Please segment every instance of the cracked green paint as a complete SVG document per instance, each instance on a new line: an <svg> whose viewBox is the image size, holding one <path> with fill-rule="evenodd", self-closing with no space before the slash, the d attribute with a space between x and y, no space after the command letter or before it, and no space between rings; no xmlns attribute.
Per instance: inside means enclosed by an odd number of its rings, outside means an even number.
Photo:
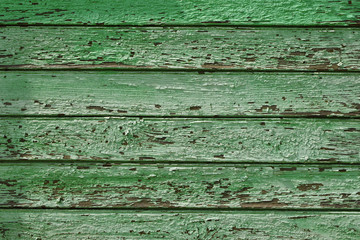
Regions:
<svg viewBox="0 0 360 240"><path fill-rule="evenodd" d="M91 27L21 27L14 26L0 28L0 69L67 69L71 68L84 69L126 69L130 68L151 69L222 69L245 70L267 70L342 71L359 70L360 49L359 32L354 28L312 28L308 29L298 28L239 28L229 27L205 28L175 27L171 28Z"/></svg>
<svg viewBox="0 0 360 240"><path fill-rule="evenodd" d="M18 118L1 118L0 131L2 135L0 139L0 159L7 160L56 160L60 159L67 160L126 161L155 162L250 162L257 163L261 162L296 163L359 163L360 123L358 119L284 119L210 119L206 118L200 119L142 118Z"/></svg>
<svg viewBox="0 0 360 240"><path fill-rule="evenodd" d="M234 212L212 211L116 211L67 210L27 210L11 209L9 210L0 210L0 236L6 239L37 239L41 238L50 239L110 239L185 239L275 239L279 238L296 239L357 239L359 235L360 217L358 212L308 212L250 211Z"/></svg>
<svg viewBox="0 0 360 240"><path fill-rule="evenodd" d="M360 193L358 187L360 183L359 166L307 165L235 165L231 166L217 165L168 165L164 164L152 165L127 164L121 165L106 163L101 164L86 163L4 163L0 165L0 207L86 208L200 208L217 209L221 208L306 209L359 209L360 205L359 198Z"/></svg>
<svg viewBox="0 0 360 240"><path fill-rule="evenodd" d="M19 71L1 72L0 107L0 160L0 193L0 238L7 239L215 239L360 239L359 196L359 120L355 119L265 118L223 119L218 116L245 117L313 117L318 116L359 117L359 85L356 73L312 74L304 71L359 71L359 1L295 1L225 0L221 2L200 0L174 1L153 0L150 5L137 0L93 1L16 1L2 0L0 11L0 69L111 69L115 70L144 69L194 69L200 72L131 72ZM248 72L210 73L203 70L239 70ZM181 117L208 116L213 118L161 118L162 116ZM126 118L100 118L109 115L130 116ZM157 118L131 118L131 116L153 116ZM61 209L13 209L20 208L65 208ZM277 71L277 73L257 72L253 70ZM19 27L10 25L29 25L33 27ZM330 28L343 25L350 28ZM15 160L37 160L31 162Z"/></svg>
<svg viewBox="0 0 360 240"><path fill-rule="evenodd" d="M355 117L360 115L360 86L358 73L302 73L230 72L142 72L84 71L4 71L0 73L0 115L39 116L61 115L84 116L89 115L96 116L188 116L238 116L338 116Z"/></svg>
<svg viewBox="0 0 360 240"><path fill-rule="evenodd" d="M14 25L19 24L27 25L32 24L87 25L255 25L279 25L286 26L290 25L307 26L335 25L340 26L358 26L360 19L359 13L360 7L360 2L356 0L349 1L311 0L273 0L269 1L257 0L222 0L221 2L212 0L188 0L184 1L168 0L154 0L147 2L136 0L115 0L95 1L73 0L54 1L48 0L38 1L34 0L28 1L20 1L2 0L0 10L0 24Z"/></svg>

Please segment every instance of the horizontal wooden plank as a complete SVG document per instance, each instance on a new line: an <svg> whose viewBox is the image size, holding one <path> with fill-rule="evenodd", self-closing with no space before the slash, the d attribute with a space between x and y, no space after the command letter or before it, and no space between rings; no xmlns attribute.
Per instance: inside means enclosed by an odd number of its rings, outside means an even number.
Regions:
<svg viewBox="0 0 360 240"><path fill-rule="evenodd" d="M206 25L219 24L226 25L230 24L253 25L318 25L357 26L360 19L359 15L360 5L359 1L342 1L320 0L316 1L278 0L267 1L257 0L222 0L221 2L213 0L192 0L182 1L170 0L166 1L160 0L154 0L147 2L136 0L111 0L95 1L73 0L53 1L49 0L37 1L20 1L2 0L0 11L0 24L42 24L107 25L187 25L202 24Z"/></svg>
<svg viewBox="0 0 360 240"><path fill-rule="evenodd" d="M360 120L356 119L331 120L321 119L224 119L207 119L195 118L191 119L133 118L36 118L0 118L0 160L15 160L19 159L34 160L54 160L58 159L73 160L80 160L160 162L174 162L178 161L189 162L287 162L321 163L325 162L352 163L359 163L360 135Z"/></svg>
<svg viewBox="0 0 360 240"><path fill-rule="evenodd" d="M360 48L360 30L349 28L324 29L280 28L232 28L228 27L208 28L173 27L169 28L155 27L151 28L111 27L20 27L14 26L0 28L0 68L4 69L25 68L41 68L45 69L58 68L107 68L118 69L137 68L146 69L150 68L161 69L167 68L218 69L262 70L359 70Z"/></svg>
<svg viewBox="0 0 360 240"><path fill-rule="evenodd" d="M104 211L74 210L70 211L60 210L0 210L0 231L4 239L116 239L238 239L357 239L360 231L360 216L358 212L278 212L274 211L252 212L199 212L173 211L169 212L149 211Z"/></svg>
<svg viewBox="0 0 360 240"><path fill-rule="evenodd" d="M266 165L262 166L246 165L227 166L221 165L204 166L200 165L142 165L132 164L127 165L84 163L1 163L0 168L0 207L41 207L64 208L188 208L224 208L305 209L360 209L359 175L360 166L344 166L322 165L313 166L289 165Z"/></svg>
<svg viewBox="0 0 360 240"><path fill-rule="evenodd" d="M200 74L196 72L145 72L85 71L5 71L0 73L0 115L19 115L23 116L36 115L55 115L59 114L77 116L87 115L142 116L288 116L360 116L360 87L359 74L353 73L312 73L220 72Z"/></svg>

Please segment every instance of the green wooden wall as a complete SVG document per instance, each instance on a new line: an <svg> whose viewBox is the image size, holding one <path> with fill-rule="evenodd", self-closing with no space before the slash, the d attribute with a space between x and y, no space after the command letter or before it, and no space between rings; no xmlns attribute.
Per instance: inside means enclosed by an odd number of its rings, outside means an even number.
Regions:
<svg viewBox="0 0 360 240"><path fill-rule="evenodd" d="M25 239L276 239L360 239L360 1L356 0L271 0L181 0L153 0L149 1L129 0L59 0L1 0L0 5L0 239L10 240Z"/></svg>

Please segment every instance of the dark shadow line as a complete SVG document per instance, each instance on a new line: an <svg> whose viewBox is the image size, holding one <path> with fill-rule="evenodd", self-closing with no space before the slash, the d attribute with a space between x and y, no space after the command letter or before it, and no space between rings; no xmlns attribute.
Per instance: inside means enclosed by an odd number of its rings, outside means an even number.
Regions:
<svg viewBox="0 0 360 240"><path fill-rule="evenodd" d="M30 67L23 65L0 65L0 71L61 71L89 71L94 72L98 71L129 72L190 72L196 72L200 74L219 72L223 72L256 73L262 73L266 72L273 73L333 73L360 73L360 70L337 69L337 70L330 69L326 70L298 69L240 69L218 68L183 68L179 67L173 68L161 68L157 67L151 68L139 67L135 66L131 67L101 67L101 64L85 65L79 65L73 66L64 64L63 67L51 67L53 65L46 65L50 67L37 66L35 65ZM90 65L93 68L89 68Z"/></svg>
<svg viewBox="0 0 360 240"><path fill-rule="evenodd" d="M179 165L177 166L200 167L205 167L209 166L224 167L269 167L304 167L325 168L338 167L338 168L351 166L356 167L360 167L360 162L334 162L328 161L290 162L260 161L262 162L240 161L173 161L146 161L132 160L134 161L126 160L110 160L106 159L100 160L94 160L86 159L82 160L44 159L43 160L39 159L32 160L22 159L11 160L7 159L0 160L0 164L59 164L69 164L80 165L84 164L101 165L106 165L106 167L117 166L135 166L133 165L154 167L167 165L170 166Z"/></svg>
<svg viewBox="0 0 360 240"><path fill-rule="evenodd" d="M17 69L13 68L2 68L6 65L0 65L0 72L11 72L15 71L24 72L37 72L41 71L46 72L66 72L70 71L81 72L85 71L90 72L101 72L105 71L114 72L133 72L135 73L144 72L144 74L149 72L162 73L166 72L185 73L196 73L200 74L213 73L250 73L254 74L259 73L298 73L308 75L320 73L318 74L345 74L343 73L352 74L359 74L360 70L302 70L290 69L276 70L278 69L270 70L266 70L232 69L206 69L184 68L123 68L93 68L95 69L87 68L56 68L52 69L44 68L33 68L35 69L27 68L21 68ZM95 66L102 66L100 65L92 65ZM84 66L89 66L88 64Z"/></svg>
<svg viewBox="0 0 360 240"><path fill-rule="evenodd" d="M0 23L0 27L81 27L104 28L110 27L125 28L146 28L150 27L169 28L210 28L217 27L240 28L300 28L298 29L305 28L319 29L324 28L360 28L360 24L355 23L353 24L343 25L321 24L317 24L305 25L307 24L300 25L288 24L290 25L278 24L238 24L216 23L198 23L190 24L192 23L180 24L100 24L102 23L94 24L66 24L32 23L31 24L25 23L20 23L8 24Z"/></svg>
<svg viewBox="0 0 360 240"><path fill-rule="evenodd" d="M151 119L184 119L188 120L195 119L205 119L222 120L220 119L229 120L236 120L257 119L276 120L299 119L318 119L335 120L337 119L342 120L347 119L351 120L360 119L360 113L356 113L356 115L335 116L323 115L304 115L300 113L298 114L295 113L294 115L246 115L231 116L215 115L204 116L184 115L171 116L165 115L122 115L100 114L94 115L88 114L76 115L54 114L43 115L39 114L15 115L7 114L9 115L0 115L0 120L13 119L45 119L52 119L65 120L75 118L89 118L100 119L104 118L109 119L120 119L124 120L127 118Z"/></svg>
<svg viewBox="0 0 360 240"><path fill-rule="evenodd" d="M310 209L302 208L241 208L234 207L224 208L220 208L216 207L210 208L198 207L168 207L164 208L158 207L141 208L127 207L106 207L102 208L98 207L88 207L90 208L82 207L71 208L67 207L58 207L60 208L52 207L16 207L18 206L10 207L5 207L1 206L0 210L9 210L13 209L30 210L55 210L62 211L60 210L75 211L84 210L93 211L91 210L97 211L101 210L102 211L142 211L151 212L151 211L164 213L165 211L184 212L194 213L197 212L232 212L230 213L239 212L275 212L321 212L338 213L339 211L344 212L349 212L360 213L360 209L356 208L352 209L332 208L308 208Z"/></svg>

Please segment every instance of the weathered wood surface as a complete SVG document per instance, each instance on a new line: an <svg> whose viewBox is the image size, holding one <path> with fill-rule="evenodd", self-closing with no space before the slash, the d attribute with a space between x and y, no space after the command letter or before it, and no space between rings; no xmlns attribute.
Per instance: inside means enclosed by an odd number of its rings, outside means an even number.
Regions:
<svg viewBox="0 0 360 240"><path fill-rule="evenodd" d="M183 1L169 0L165 1L161 0L142 1L138 0L108 0L98 1L70 0L54 1L50 0L38 1L24 1L2 0L0 10L0 24L58 24L65 25L69 24L76 25L197 25L201 24L208 25L233 25L237 24L244 25L315 25L358 26L360 19L359 15L360 5L359 0L345 1L317 0L319 1L275 0L268 1L258 0L222 0L221 2L213 0L189 0Z"/></svg>
<svg viewBox="0 0 360 240"><path fill-rule="evenodd" d="M2 0L0 6L0 69L0 73L0 238L7 239L243 239L360 239L360 118L360 83L359 79L360 65L360 1L226 0L220 3L213 0L161 1L142 2L138 0L90 1L16 1ZM341 118L281 118L317 116ZM62 69L90 71L57 71Z"/></svg>
<svg viewBox="0 0 360 240"><path fill-rule="evenodd" d="M168 68L177 69L216 69L263 70L359 70L360 62L360 32L355 28L316 28L312 29L294 28L234 28L228 27L208 28L204 27L200 28L180 27L167 28L155 27L151 28L111 27L23 27L14 26L0 28L0 69L28 68L33 69L73 68L90 69L100 68L125 69L132 68L149 69L164 69Z"/></svg>
<svg viewBox="0 0 360 240"><path fill-rule="evenodd" d="M227 212L219 211L215 212L209 211L204 212L172 211L163 212L159 211L138 211L134 212L124 211L104 211L74 210L70 211L58 210L20 210L0 210L0 235L5 239L96 239L226 239L341 239L358 239L360 235L360 216L358 212L291 212L255 211Z"/></svg>
<svg viewBox="0 0 360 240"><path fill-rule="evenodd" d="M11 207L100 208L206 208L212 209L228 208L321 209L360 209L360 167L348 165L343 166L323 165L265 165L261 166L247 165L226 166L222 165L140 165L136 164L120 165L109 163L102 164L88 163L1 163L0 168L0 207Z"/></svg>
<svg viewBox="0 0 360 240"><path fill-rule="evenodd" d="M38 115L55 115L59 114L77 116L103 116L107 115L124 116L261 116L360 116L360 78L358 73L310 73L220 72L200 74L196 72L135 72L95 71L91 72L75 71L2 71L0 75L0 115L19 115L23 116Z"/></svg>
<svg viewBox="0 0 360 240"><path fill-rule="evenodd" d="M50 160L63 159L68 160L129 161L152 162L258 162L327 163L359 163L360 135L360 119L346 119L342 120L334 119L260 119L207 119L201 118L195 119L127 118L13 118L1 118L0 123L0 160L16 160L20 159L33 160Z"/></svg>

